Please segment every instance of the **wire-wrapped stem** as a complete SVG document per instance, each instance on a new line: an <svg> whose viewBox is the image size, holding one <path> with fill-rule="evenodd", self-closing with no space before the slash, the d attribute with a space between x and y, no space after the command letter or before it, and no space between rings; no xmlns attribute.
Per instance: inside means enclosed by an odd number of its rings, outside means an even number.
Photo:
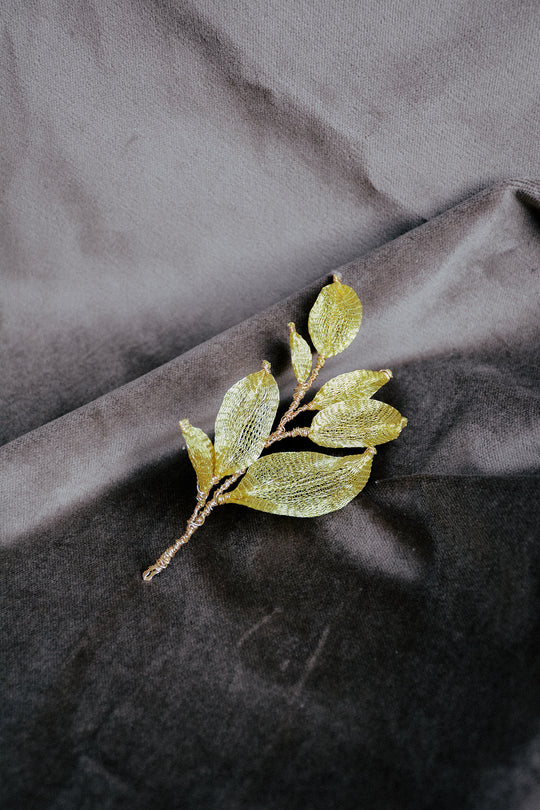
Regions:
<svg viewBox="0 0 540 810"><path fill-rule="evenodd" d="M188 521L186 527L184 534L165 550L155 563L147 568L142 575L143 580L148 581L167 567L174 556L183 544L187 543L196 530L205 523L206 518L215 507L223 502L222 493L232 486L240 476L244 474L245 470L242 470L227 479L215 492L211 500L207 501L209 494L207 494L205 500L200 500Z"/></svg>
<svg viewBox="0 0 540 810"><path fill-rule="evenodd" d="M275 433L270 436L265 445L265 448L270 446L275 442L288 438L301 437L308 437L309 432L309 428L298 427L290 431L284 431L279 434Z"/></svg>
<svg viewBox="0 0 540 810"><path fill-rule="evenodd" d="M228 489L245 473L245 468L226 479L215 491L210 501L209 499L211 489L206 493L199 493L196 507L188 521L183 535L164 551L154 564L148 567L142 575L143 580L149 581L167 567L182 545L188 542L197 529L203 525L207 517L214 508L224 502L222 495ZM264 446L266 448L278 441L288 438L308 435L308 428L296 428L291 431L286 431L285 426L300 412L307 409L300 406L301 401L317 377L325 362L325 357L319 354L314 368L307 380L296 386L290 406L282 417L276 429L269 437ZM219 481L213 481L214 486Z"/></svg>
<svg viewBox="0 0 540 810"><path fill-rule="evenodd" d="M315 367L306 381L296 386L290 406L282 417L276 429L269 437L264 447L266 447L278 440L277 437L284 432L285 425L295 417L300 411L306 408L300 408L301 401L317 377L325 362L326 358L322 355L318 355Z"/></svg>

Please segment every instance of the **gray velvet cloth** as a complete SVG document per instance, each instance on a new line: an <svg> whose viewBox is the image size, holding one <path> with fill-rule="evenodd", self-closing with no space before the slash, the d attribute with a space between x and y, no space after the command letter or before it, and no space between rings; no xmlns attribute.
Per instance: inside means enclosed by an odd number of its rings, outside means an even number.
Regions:
<svg viewBox="0 0 540 810"><path fill-rule="evenodd" d="M0 803L5 808L199 808L423 810L531 810L540 805L539 506L540 190L537 38L540 7L535 3L433 3L209 2L43 2L3 3L1 267L2 446L0 453L2 748ZM329 271L337 269L362 298L365 319L353 345L326 365L321 380L354 368L392 368L395 378L378 394L410 420L397 442L380 446L366 490L343 510L311 520L276 516L228 505L218 509L160 577L143 584L140 574L182 530L195 502L195 479L176 422L184 417L210 433L226 388L270 360L286 407L294 384L288 351L288 321L307 336L307 314ZM281 449L313 446L298 439Z"/></svg>

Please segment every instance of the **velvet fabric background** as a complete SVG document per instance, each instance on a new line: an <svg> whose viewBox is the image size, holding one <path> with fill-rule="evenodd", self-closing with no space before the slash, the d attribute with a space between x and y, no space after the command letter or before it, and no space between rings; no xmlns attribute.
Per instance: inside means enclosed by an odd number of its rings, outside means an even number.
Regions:
<svg viewBox="0 0 540 810"><path fill-rule="evenodd" d="M538 378L540 272L539 9L537 2L343 2L120 0L116 3L9 0L2 4L0 257L1 265L1 661L2 687L0 804L7 808L199 808L421 810L533 810L540 806L539 501L540 408ZM219 508L164 573L147 585L139 575L182 530L194 504L195 480L176 422L183 416L210 433L226 388L270 360L286 407L294 384L288 353L288 320L307 336L307 313L329 272L338 268L364 302L364 322L355 343L325 366L322 381L351 368L392 368L395 377L379 394L409 418L400 439L379 449L367 489L342 511L308 520L269 515L234 506Z"/></svg>

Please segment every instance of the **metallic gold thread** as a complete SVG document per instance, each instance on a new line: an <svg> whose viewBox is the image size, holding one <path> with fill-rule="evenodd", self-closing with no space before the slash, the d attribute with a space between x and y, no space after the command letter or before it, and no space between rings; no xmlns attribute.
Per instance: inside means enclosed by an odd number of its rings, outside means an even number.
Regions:
<svg viewBox="0 0 540 810"><path fill-rule="evenodd" d="M368 480L376 445L396 438L408 421L390 406L370 399L373 393L393 377L389 368L378 372L362 370L339 375L323 385L312 402L300 404L328 358L344 350L357 333L362 317L362 306L355 292L341 281L341 275L336 273L331 284L323 288L309 314L309 332L318 353L314 368L310 346L296 331L294 323L289 323L291 359L298 382L290 404L272 433L271 429L279 402L279 392L268 361L263 361L261 370L242 379L227 391L216 418L215 446L206 434L186 420L180 422L189 456L197 475L197 501L184 532L142 575L147 582L167 567L181 546L188 542L216 506L226 503L242 504L259 510L302 517L315 516L341 508L358 494ZM308 437L318 444L331 447L368 446L363 454L338 457L314 452L275 453L261 457L263 450L285 438ZM311 426L285 430L288 423L301 413L318 410ZM228 491L239 479L240 483L232 492Z"/></svg>

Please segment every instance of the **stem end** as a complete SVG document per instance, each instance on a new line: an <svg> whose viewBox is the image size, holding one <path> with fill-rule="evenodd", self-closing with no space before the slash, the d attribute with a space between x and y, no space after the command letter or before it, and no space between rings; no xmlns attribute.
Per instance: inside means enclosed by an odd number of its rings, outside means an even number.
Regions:
<svg viewBox="0 0 540 810"><path fill-rule="evenodd" d="M162 570L160 567L154 564L145 570L141 577L145 581L149 581Z"/></svg>

